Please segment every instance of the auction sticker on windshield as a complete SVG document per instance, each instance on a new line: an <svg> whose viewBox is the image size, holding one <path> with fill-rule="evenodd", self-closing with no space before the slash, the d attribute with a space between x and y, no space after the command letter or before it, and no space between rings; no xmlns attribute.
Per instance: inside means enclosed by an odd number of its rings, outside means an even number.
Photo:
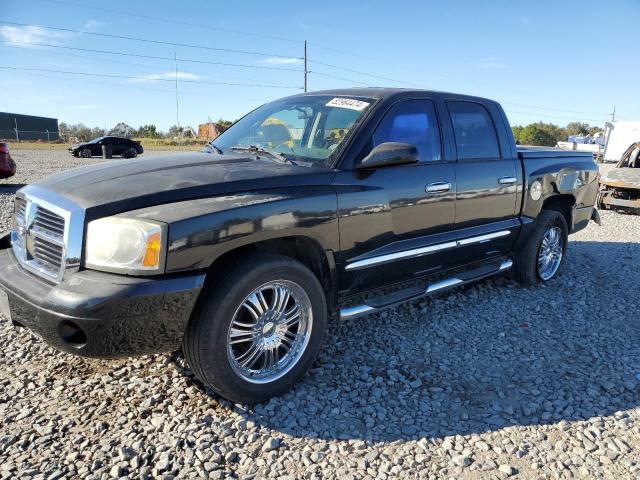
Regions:
<svg viewBox="0 0 640 480"><path fill-rule="evenodd" d="M330 107L334 107L350 109L358 111L363 111L368 105L369 107L369 102L362 101L360 100L341 97L336 97L329 101L326 106Z"/></svg>

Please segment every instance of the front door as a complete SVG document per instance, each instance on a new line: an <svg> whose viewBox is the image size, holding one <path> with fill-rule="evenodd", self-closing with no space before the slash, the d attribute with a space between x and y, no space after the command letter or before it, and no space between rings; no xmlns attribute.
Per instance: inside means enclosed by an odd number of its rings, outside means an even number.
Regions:
<svg viewBox="0 0 640 480"><path fill-rule="evenodd" d="M510 250L519 228L516 200L518 159L513 158L507 145L501 145L495 124L502 119L493 117L491 112L482 104L469 101L456 101L446 102L454 134L458 160L456 164L457 193L455 222L459 241L458 256L460 263L467 263L505 254Z"/></svg>
<svg viewBox="0 0 640 480"><path fill-rule="evenodd" d="M455 246L454 235L455 193L456 189L454 161L444 161L438 117L432 101L428 99L407 99L392 105L373 132L363 155L375 146L385 142L401 142L416 145L421 161L417 164L338 172L334 182L338 193L341 251L340 261L341 291L350 293L379 285L385 285L410 276L428 274L447 267L450 263L450 255L446 255L446 249Z"/></svg>

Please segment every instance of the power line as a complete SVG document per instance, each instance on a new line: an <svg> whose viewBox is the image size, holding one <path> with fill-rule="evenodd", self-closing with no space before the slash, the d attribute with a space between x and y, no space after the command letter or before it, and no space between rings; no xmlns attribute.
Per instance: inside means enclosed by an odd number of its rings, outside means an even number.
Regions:
<svg viewBox="0 0 640 480"><path fill-rule="evenodd" d="M142 77L100 73L86 72L68 71L47 69L43 69L27 67L18 67L1 65L0 68L5 69L55 73L75 75L104 77L148 81L156 81L175 82L174 78ZM300 89L300 87L282 85L264 84L233 83L227 82L217 82L189 79L180 79L181 82L186 83L235 86L257 87L266 88L275 88Z"/></svg>
<svg viewBox="0 0 640 480"><path fill-rule="evenodd" d="M412 83L402 81L388 77L382 76L348 68L342 67L335 65L327 63L316 61L308 61L310 63L336 69L353 73L361 75L393 82L420 88L429 88L424 86Z"/></svg>
<svg viewBox="0 0 640 480"><path fill-rule="evenodd" d="M367 76L374 78L378 78L386 80L422 88L428 88L423 86L400 81L396 79L381 76L357 70L346 68L331 64L315 61L310 61L310 63L315 63L315 64L350 72ZM607 116L608 114L597 112L574 111L574 110L561 109L516 103L505 101L499 102L506 105L511 105L537 109L544 110L561 112L578 114L597 115ZM355 81L341 77L332 77L340 80ZM326 76L331 76L314 71L313 73ZM571 117L557 117L560 118L573 118ZM365 85L369 85L363 82L359 82Z"/></svg>
<svg viewBox="0 0 640 480"><path fill-rule="evenodd" d="M174 57L167 57L141 54L137 54L125 52L108 50L91 49L85 48L33 42L22 42L6 40L0 40L0 42L10 46L19 45L37 46L96 53L133 57L160 60L173 61ZM302 70L292 68L242 64L192 59L178 57L178 61L181 62L237 67L281 71L288 71L300 73Z"/></svg>
<svg viewBox="0 0 640 480"><path fill-rule="evenodd" d="M169 67L156 64L151 64L143 62L137 62L120 60L115 58L104 58L74 53L67 51L55 51L47 49L39 49L35 52L42 52L48 55L58 55L64 58L68 58L72 57L97 61L102 65L106 62L111 63L134 66L139 70L141 68L154 72ZM214 74L216 78L221 78L245 81L250 82L256 82L260 83L264 79L258 79L242 76L238 76L215 72ZM35 51L28 46L10 45L15 48L26 49L30 51ZM194 71L189 68L189 73L207 75L210 73L203 73L200 71ZM177 61L180 61L179 56Z"/></svg>
<svg viewBox="0 0 640 480"><path fill-rule="evenodd" d="M308 73L313 75L317 75L330 78L339 80L346 81L362 85L371 87L376 85L374 85L363 82L343 77L331 75L313 70L314 71L309 71Z"/></svg>
<svg viewBox="0 0 640 480"><path fill-rule="evenodd" d="M519 114L533 116L538 116L544 118L550 118L566 120L575 120L575 117L567 117L551 115L536 113L511 110L507 110L507 113ZM600 119L580 118L580 120L594 122L603 122L606 120Z"/></svg>
<svg viewBox="0 0 640 480"><path fill-rule="evenodd" d="M84 79L63 77L39 73L15 71L6 71L5 73L20 75L36 76L46 78L69 81L76 81L84 83L88 83L112 87L117 85L118 88L126 88L158 92L169 93L174 94L173 90L157 88L146 86L140 86L117 83L117 84ZM219 99L246 100L246 101L265 102L265 99L261 99L248 97L226 96L205 94L203 93L181 90L181 95L188 95Z"/></svg>
<svg viewBox="0 0 640 480"><path fill-rule="evenodd" d="M219 51L230 53L282 58L294 58L302 60L300 57L293 57L289 55L285 55L266 52L241 50L213 47L205 45L181 43L127 36L123 35L119 35L66 28L34 24L29 24L14 22L0 21L0 24L28 27L34 27L52 30L59 31L112 38L163 45L167 45L175 47L180 47Z"/></svg>
<svg viewBox="0 0 640 480"><path fill-rule="evenodd" d="M361 55L360 53L356 53L315 43L310 42L308 46L314 46L318 48L339 53L346 55L387 65L423 74L426 72L411 67L404 64L401 65L396 63ZM610 113L594 112L587 112L536 106L509 102L505 101L501 101L501 103L530 108L571 113L595 115L611 115ZM417 86L421 88L428 88L415 84L409 84L405 82L401 82L395 79L384 77L375 76L366 72L348 69L335 65L323 64L326 66L330 66L334 68L361 74L399 83L403 83L408 85ZM434 75L446 78L458 79L458 77L453 75L446 75L439 72L429 71L428 75L432 76ZM528 94L529 92L520 91L521 94ZM519 91L513 90L514 94ZM314 63L321 64L319 61ZM546 97L550 99L553 97Z"/></svg>
<svg viewBox="0 0 640 480"><path fill-rule="evenodd" d="M608 116L612 114L608 113L579 111L561 109L531 105L516 103L505 101L501 101L500 103L508 105L518 106L522 107L561 112L578 114L597 115Z"/></svg>
<svg viewBox="0 0 640 480"><path fill-rule="evenodd" d="M276 40L294 43L303 43L300 40L277 36L231 29L227 28L182 21L172 18L165 18L125 11L90 5L62 0L43 0L47 2L85 8L134 17L161 22L169 23L173 25L181 25L209 30L261 38Z"/></svg>

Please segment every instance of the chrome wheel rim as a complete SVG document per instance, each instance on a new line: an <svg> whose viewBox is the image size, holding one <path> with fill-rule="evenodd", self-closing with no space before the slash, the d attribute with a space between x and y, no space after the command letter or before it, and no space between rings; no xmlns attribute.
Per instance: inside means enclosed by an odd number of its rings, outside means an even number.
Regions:
<svg viewBox="0 0 640 480"><path fill-rule="evenodd" d="M307 347L311 334L313 323L311 303L307 293L296 283L286 280L278 280L263 284L248 295L235 312L227 333L227 350L230 364L235 373L245 380L252 383L268 383L277 380L288 373L299 361Z"/></svg>
<svg viewBox="0 0 640 480"><path fill-rule="evenodd" d="M541 279L545 281L550 279L555 275L559 268L562 260L564 243L561 229L556 226L551 226L545 231L540 248L538 256L538 273Z"/></svg>

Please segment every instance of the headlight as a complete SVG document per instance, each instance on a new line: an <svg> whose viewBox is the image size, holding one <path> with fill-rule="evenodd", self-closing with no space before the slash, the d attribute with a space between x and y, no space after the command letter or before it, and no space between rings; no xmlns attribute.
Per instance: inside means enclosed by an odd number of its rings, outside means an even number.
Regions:
<svg viewBox="0 0 640 480"><path fill-rule="evenodd" d="M166 225L149 221L115 216L92 221L88 224L85 254L85 266L92 269L133 274L158 273L163 270L166 239Z"/></svg>

